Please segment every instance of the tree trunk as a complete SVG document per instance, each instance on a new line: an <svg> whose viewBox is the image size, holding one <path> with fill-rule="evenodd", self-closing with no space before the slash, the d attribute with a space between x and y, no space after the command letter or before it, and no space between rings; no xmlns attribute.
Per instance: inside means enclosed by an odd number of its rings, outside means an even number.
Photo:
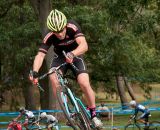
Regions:
<svg viewBox="0 0 160 130"><path fill-rule="evenodd" d="M46 78L44 79L39 81L41 86L44 90L44 92L41 92L40 90L40 101L41 109L45 109L45 110L49 108L49 89L48 85L49 81L48 83L48 78ZM43 62L40 72L40 76L41 75L47 72L48 69L47 68L46 62Z"/></svg>
<svg viewBox="0 0 160 130"><path fill-rule="evenodd" d="M42 38L44 38L48 30L46 26L46 20L49 13L51 9L51 0L30 0L31 3L38 17L41 29ZM46 83L42 83L45 88L44 87L45 91L46 94L42 94L41 92L40 96L41 94L40 100L42 108L42 109L46 108L45 109L49 108L47 109L59 109L59 105L58 105L57 101L53 95L53 91L52 87L48 81L46 85ZM46 66L47 64L47 68L50 68L50 65L54 54L53 49L53 47L51 47L48 51L48 52L45 59L45 63L42 67ZM45 70L44 68L43 70Z"/></svg>
<svg viewBox="0 0 160 130"><path fill-rule="evenodd" d="M46 24L47 17L51 9L51 0L30 0L30 2L34 10L36 15L38 18L40 25L41 33L43 38L45 36L48 30Z"/></svg>
<svg viewBox="0 0 160 130"><path fill-rule="evenodd" d="M122 81L124 81L122 76L118 75L117 77L116 75L116 79L117 87L120 98L122 106L122 109L125 109L127 105L126 106L127 101L127 97L125 93L124 84L124 82Z"/></svg>
<svg viewBox="0 0 160 130"><path fill-rule="evenodd" d="M123 77L125 84L125 85L127 88L128 92L131 97L132 100L136 100L136 98L134 94L134 92L131 86L130 81L129 83L127 77Z"/></svg>
<svg viewBox="0 0 160 130"><path fill-rule="evenodd" d="M26 108L31 110L35 110L36 108L35 100L33 99L35 99L34 96L34 89L32 85L31 87L31 83L30 85L29 81L24 81L23 85L24 84L24 86L22 88L23 93L25 100L25 106ZM22 25L23 25L24 21L24 15L22 10L20 11L19 24ZM24 0L18 0L18 6L21 8L23 8L24 2ZM25 45L23 40L21 40L21 42L22 44L20 45ZM28 73L27 70L28 69L24 70L26 74Z"/></svg>
<svg viewBox="0 0 160 130"><path fill-rule="evenodd" d="M38 17L41 29L42 38L44 38L48 30L46 26L46 23L47 17L51 9L51 0L30 0L31 3L33 8L34 8L35 12ZM58 103L57 102L57 101L53 95L53 91L52 87L48 81L46 85L46 83L42 83L45 88L46 91L44 92L47 94L42 94L41 92L40 96L42 109L45 108L51 109L53 110L58 109L60 108ZM53 49L53 47L51 47L48 51L48 52L45 59L45 64L42 65L48 65L47 66L47 68L49 68L54 54ZM58 114L58 119L62 119L63 115L63 114L59 113L61 114ZM45 66L41 66L43 67ZM46 104L47 103L49 104Z"/></svg>
<svg viewBox="0 0 160 130"><path fill-rule="evenodd" d="M25 100L25 106L23 106L27 108L25 109L35 110L36 108L36 106L34 94L35 92L34 91L34 87L30 85L29 81L28 83L23 83L26 85L24 86L23 87L23 93Z"/></svg>

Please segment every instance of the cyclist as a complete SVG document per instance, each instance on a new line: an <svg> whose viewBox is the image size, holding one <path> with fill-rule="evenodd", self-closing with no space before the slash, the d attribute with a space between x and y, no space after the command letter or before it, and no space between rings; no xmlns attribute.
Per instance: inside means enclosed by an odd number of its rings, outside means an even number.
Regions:
<svg viewBox="0 0 160 130"><path fill-rule="evenodd" d="M13 119L11 123L8 125L7 130L22 130L22 128L21 123L20 123Z"/></svg>
<svg viewBox="0 0 160 130"><path fill-rule="evenodd" d="M134 113L133 117L136 118L139 111L143 113L136 119L139 121L145 124L148 124L148 118L150 114L150 111L142 105L137 103L135 100L131 100L133 101L129 101L131 102L129 103L131 107L135 109L135 113Z"/></svg>
<svg viewBox="0 0 160 130"><path fill-rule="evenodd" d="M19 110L20 114L13 120L17 120L24 116L25 118L25 122L24 120L23 126L28 130L28 125L33 123L35 120L35 116L32 111L27 110L23 107L22 106Z"/></svg>
<svg viewBox="0 0 160 130"><path fill-rule="evenodd" d="M45 123L48 130L53 130L51 129L55 126L56 128L56 125L58 130L58 128L57 123L58 125L58 120L52 115L46 114L46 112L42 112L40 115L40 117L39 121L44 122Z"/></svg>
<svg viewBox="0 0 160 130"><path fill-rule="evenodd" d="M38 76L38 72L46 55L48 50L51 46L52 44L54 47L54 51L56 55L52 62L51 67L56 67L61 64L65 61L69 63L73 63L78 69L79 70L74 70L69 64L61 69L62 73L66 73L68 69L71 69L74 74L76 77L79 84L81 88L84 93L87 100L87 104L90 108L91 118L95 124L96 127L102 127L102 122L97 118L95 110L96 107L95 102L95 96L90 84L89 77L83 58L83 54L88 50L88 45L86 41L85 37L81 30L80 26L73 20L68 20L67 22L66 16L61 12L55 9L51 11L47 18L47 26L50 31L45 37L34 60L33 67L33 75L34 76L30 75L30 80L34 83L32 84L37 84L38 80L37 78ZM55 74L54 73L50 75L50 78L54 93L55 96L56 94L56 87L58 87L58 82ZM66 53L66 57L64 57L63 52L62 54L63 49Z"/></svg>

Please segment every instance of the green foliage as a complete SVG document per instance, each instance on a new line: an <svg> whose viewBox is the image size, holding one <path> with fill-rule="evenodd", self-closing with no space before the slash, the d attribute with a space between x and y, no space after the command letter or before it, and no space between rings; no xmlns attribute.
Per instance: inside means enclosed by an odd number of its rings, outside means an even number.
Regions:
<svg viewBox="0 0 160 130"><path fill-rule="evenodd" d="M15 87L22 86L23 83L27 80L28 80L28 76L29 70L32 65L33 60L33 56L35 55L37 49L36 44L39 40L38 37L40 37L38 22L37 22L32 9L28 4L27 2L20 5L16 3L12 3L11 7L7 12L4 18L0 20L0 24L1 24L0 28L1 34L0 40L1 54L1 60L3 68L2 75L3 75L2 79L4 84L8 86Z"/></svg>
<svg viewBox="0 0 160 130"><path fill-rule="evenodd" d="M158 1L154 0L100 0L89 0L85 1L73 0L64 0L60 1L56 0L57 1L52 1L53 7L59 9L65 13L68 19L75 19L81 26L89 45L89 51L86 57L91 77L96 83L100 81L105 82L103 83L113 82L115 75L120 74L129 77L129 79L144 82L158 82L160 79L160 47L159 43L160 37L160 5ZM0 29L1 33L0 42L2 62L4 79L11 79L16 84L19 78L24 76L23 70L28 71L28 67L32 65L33 57L36 52L36 43L40 42L38 38L40 37L38 21L35 17L33 9L30 6L26 0L23 5L14 1L8 2L2 0L0 3L0 16L4 16L0 20Z"/></svg>
<svg viewBox="0 0 160 130"><path fill-rule="evenodd" d="M72 7L68 4L63 8L59 8L66 14L69 19L74 19L81 25L82 29L86 36L89 44L89 52L86 58L87 58L89 71L90 71L91 79L95 81L94 84L98 82L102 81L106 83L113 82L115 75L120 74L128 77L132 81L138 81L143 83L150 82L159 82L160 78L160 65L159 54L160 22L159 23L160 14L158 9L159 7L157 1L151 0L132 0L128 1L124 0L105 0L99 1L93 0L92 2L88 1L77 4Z"/></svg>

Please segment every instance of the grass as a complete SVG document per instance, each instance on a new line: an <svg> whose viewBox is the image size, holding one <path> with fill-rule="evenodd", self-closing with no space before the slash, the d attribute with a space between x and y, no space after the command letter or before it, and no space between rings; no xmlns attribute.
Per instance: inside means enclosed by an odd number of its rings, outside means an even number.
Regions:
<svg viewBox="0 0 160 130"><path fill-rule="evenodd" d="M124 126L128 123L126 123L128 120L130 115L114 115L113 118L113 125L118 127L119 126ZM160 112L156 111L152 111L151 113L152 117L151 115L150 120L153 120L151 121L155 120L160 121ZM112 123L112 121L110 120L106 120L105 118L101 118L101 119L104 124L104 126L110 127ZM1 122L9 121L13 118L15 117L0 117L0 122ZM61 130L73 130L70 128L61 128ZM0 128L5 128L8 126L4 125L1 125ZM110 129L108 128L104 128L104 130ZM60 123L60 125L63 124L64 126L64 122L62 123ZM122 127L121 130L123 129Z"/></svg>
<svg viewBox="0 0 160 130"><path fill-rule="evenodd" d="M100 105L101 102L105 102L107 104L119 104L120 102L120 100L115 100L115 94L114 96L114 100L113 98L105 99L106 95L106 91L105 93L103 89L102 91L98 91L98 93L96 93L97 100L95 100L99 102ZM127 121L128 120L130 115L114 115L113 118L113 125L118 127L119 126L125 126ZM135 86L134 89L133 87L136 97L138 97L138 101L144 101L143 93L144 93L140 88ZM152 93L152 97L160 97L160 89L159 84L157 85L158 84L154 85L153 83L153 89L151 95ZM150 119L153 120L155 120L160 121L160 113L159 111L155 111L150 113L152 114L152 115ZM104 126L106 126L110 127L112 123L110 119L109 121L104 118L101 118L101 119L104 124ZM6 122L10 121L15 117L2 117L1 115L0 120L0 122ZM152 104L150 105L148 106L150 107L159 107L159 104ZM61 130L73 130L70 128L61 128ZM0 128L5 128L8 126L6 125L0 125ZM63 120L63 122L59 124L61 125L62 124L64 125L65 124ZM127 98L130 99L129 95L127 93ZM104 130L107 130L107 128L104 128ZM158 101L160 98L157 98ZM5 108L4 110L6 110ZM122 128L120 129L122 130Z"/></svg>

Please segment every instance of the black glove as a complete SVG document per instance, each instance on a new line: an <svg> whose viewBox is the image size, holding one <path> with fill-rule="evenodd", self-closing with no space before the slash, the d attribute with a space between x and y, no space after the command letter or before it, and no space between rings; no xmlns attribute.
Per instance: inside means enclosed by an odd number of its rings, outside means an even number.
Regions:
<svg viewBox="0 0 160 130"><path fill-rule="evenodd" d="M29 77L30 76L34 78L38 78L39 76L38 72L34 71L30 71Z"/></svg>

